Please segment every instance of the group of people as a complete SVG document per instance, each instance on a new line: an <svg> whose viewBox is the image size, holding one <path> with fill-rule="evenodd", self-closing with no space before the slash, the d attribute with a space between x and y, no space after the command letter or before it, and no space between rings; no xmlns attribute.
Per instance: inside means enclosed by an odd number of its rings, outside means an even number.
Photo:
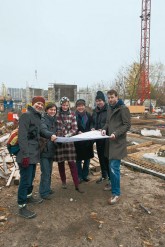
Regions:
<svg viewBox="0 0 165 247"><path fill-rule="evenodd" d="M32 100L32 106L29 105L26 113L22 114L19 120L18 140L20 148L16 158L20 171L20 181L18 191L18 195L19 215L26 218L32 218L36 216L36 213L31 211L27 208L27 203L40 203L44 200L50 200L54 192L51 187L51 180L53 161L57 162L63 190L67 188L65 168L65 160L68 163L75 187L76 191L83 193L80 187L81 182L89 182L89 169L90 159L94 157L93 146L93 140L87 141L57 143L56 140L58 136L69 137L89 131L95 130L99 130L103 136L108 134L109 138L105 138L96 140L96 147L101 169L101 177L96 181L97 185L107 179L108 183L103 190L111 190L112 196L108 201L109 204L116 204L120 198L120 161L126 154L126 133L130 127L130 114L128 109L124 104L122 100L118 98L118 94L114 89L107 92L108 103L106 103L105 96L102 91L98 91L95 100L96 106L92 114L86 111L86 104L84 99L78 99L75 104L76 110L71 112L69 99L63 96L60 101L60 106L58 110L55 103L49 103L45 105L45 99L41 96L35 96ZM33 181L35 177L36 167L36 163L40 163L41 175L39 190L40 197L36 198L32 196L33 186Z"/></svg>

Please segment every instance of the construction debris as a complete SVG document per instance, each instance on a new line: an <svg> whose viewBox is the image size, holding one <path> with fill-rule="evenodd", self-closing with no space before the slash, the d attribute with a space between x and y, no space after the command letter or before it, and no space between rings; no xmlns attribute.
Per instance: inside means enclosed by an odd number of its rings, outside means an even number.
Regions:
<svg viewBox="0 0 165 247"><path fill-rule="evenodd" d="M141 134L144 136L149 136L162 137L162 135L159 129L153 130L149 130L145 128L146 129L142 129L141 132Z"/></svg>
<svg viewBox="0 0 165 247"><path fill-rule="evenodd" d="M158 152L157 155L161 157L165 157L165 145L161 147Z"/></svg>
<svg viewBox="0 0 165 247"><path fill-rule="evenodd" d="M151 214L151 211L149 210L141 204L138 205L143 209L149 214Z"/></svg>
<svg viewBox="0 0 165 247"><path fill-rule="evenodd" d="M6 147L6 141L8 138L10 134L8 133L0 137L0 172L0 177L6 180L6 186L10 186L12 180L14 177L14 184L19 184L19 170L18 165L15 160L15 157L13 156L11 157Z"/></svg>
<svg viewBox="0 0 165 247"><path fill-rule="evenodd" d="M163 165L165 166L165 158L160 156L159 157L157 153L145 153L143 156L143 158L151 162L152 163L156 164Z"/></svg>
<svg viewBox="0 0 165 247"><path fill-rule="evenodd" d="M11 183L13 178L14 178L14 182L15 184L19 184L19 170L18 165L15 160L15 156L10 156L6 146L6 142L10 135L11 131L17 127L18 123L12 122L7 122L6 120L2 120L0 123L0 178L4 179L5 183L6 181L6 186L9 186Z"/></svg>
<svg viewBox="0 0 165 247"><path fill-rule="evenodd" d="M7 140L10 134L8 133L6 134L5 134L1 136L0 137L0 146L3 146L5 141Z"/></svg>

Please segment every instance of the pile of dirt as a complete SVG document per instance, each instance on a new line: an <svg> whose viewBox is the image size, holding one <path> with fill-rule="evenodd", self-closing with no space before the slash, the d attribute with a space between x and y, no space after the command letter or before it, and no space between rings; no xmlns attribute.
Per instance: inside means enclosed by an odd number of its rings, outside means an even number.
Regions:
<svg viewBox="0 0 165 247"><path fill-rule="evenodd" d="M8 188L4 187L1 178L0 217L0 247L55 247L63 247L67 246L72 247L90 246L91 247L109 247L138 247L142 246L147 247L165 246L165 209L164 205L165 199L165 181L147 174L132 171L122 165L121 170L121 182L122 194L121 199L117 204L112 206L108 205L107 200L111 195L110 191L102 191L107 181L101 184L96 184L95 180L99 177L90 175L91 181L87 183L83 182L80 186L86 192L82 194L75 191L68 167L66 164L67 172L67 189L62 189L58 171L56 163L54 166L52 180L52 187L55 192L51 200L44 201L41 205L29 205L29 208L33 210L37 213L37 217L29 220L22 218L17 215L18 210L16 201L17 199L17 192L18 186L12 185ZM40 171L38 165L34 188L35 195L38 195L38 189L40 177Z"/></svg>

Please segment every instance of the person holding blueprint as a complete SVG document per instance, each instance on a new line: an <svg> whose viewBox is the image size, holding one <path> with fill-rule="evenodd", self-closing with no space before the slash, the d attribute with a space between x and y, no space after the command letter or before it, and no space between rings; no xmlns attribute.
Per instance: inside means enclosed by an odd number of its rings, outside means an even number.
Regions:
<svg viewBox="0 0 165 247"><path fill-rule="evenodd" d="M77 154L76 165L77 165L79 181L80 183L84 181L87 182L89 181L89 176L88 178L89 173L89 169L90 159L94 157L93 146L93 141L87 140L89 141L81 141L75 142L76 154ZM84 99L78 99L76 102L76 116L78 127L78 132L79 134L84 133L91 130L92 118L89 112L86 111L86 103Z"/></svg>
<svg viewBox="0 0 165 247"><path fill-rule="evenodd" d="M56 149L54 158L57 163L58 161L58 168L62 183L62 188L67 189L66 180L65 165L65 161L68 161L68 163L71 173L75 187L75 188L78 192L82 192L79 188L79 182L77 169L75 161L76 159L76 154L75 147L73 142L65 142L58 144ZM59 111L57 115L57 136L61 136L67 138L75 135L78 131L76 117L74 113L70 109L70 103L68 98L66 97L62 97L60 101L60 107Z"/></svg>

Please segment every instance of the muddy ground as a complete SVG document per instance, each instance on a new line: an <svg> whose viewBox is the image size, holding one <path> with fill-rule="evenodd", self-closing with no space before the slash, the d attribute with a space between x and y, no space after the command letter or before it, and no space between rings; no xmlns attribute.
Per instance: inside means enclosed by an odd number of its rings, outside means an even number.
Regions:
<svg viewBox="0 0 165 247"><path fill-rule="evenodd" d="M17 206L16 202L18 186L12 185L8 188L1 186L5 185L4 180L0 178L0 216L6 216L7 220L4 222L0 222L0 247L7 247L77 247L101 247L138 247L142 246L147 247L165 246L165 181L159 178L146 174L133 171L123 166L121 168L121 180L122 196L117 205L112 206L108 205L107 201L111 194L109 191L102 191L106 182L99 184L95 182L99 175L96 176L90 175L91 181L80 185L85 192L83 195L75 191L71 177L67 165L67 189L62 189L56 164L54 164L52 180L52 187L55 191L55 193L50 201L45 201L39 205L31 205L28 207L37 213L37 217L29 220L22 218L17 215ZM34 189L35 195L38 195L38 188L40 175L40 171L38 166ZM149 210L151 215L141 207L140 204ZM72 197L73 201L70 200Z"/></svg>

